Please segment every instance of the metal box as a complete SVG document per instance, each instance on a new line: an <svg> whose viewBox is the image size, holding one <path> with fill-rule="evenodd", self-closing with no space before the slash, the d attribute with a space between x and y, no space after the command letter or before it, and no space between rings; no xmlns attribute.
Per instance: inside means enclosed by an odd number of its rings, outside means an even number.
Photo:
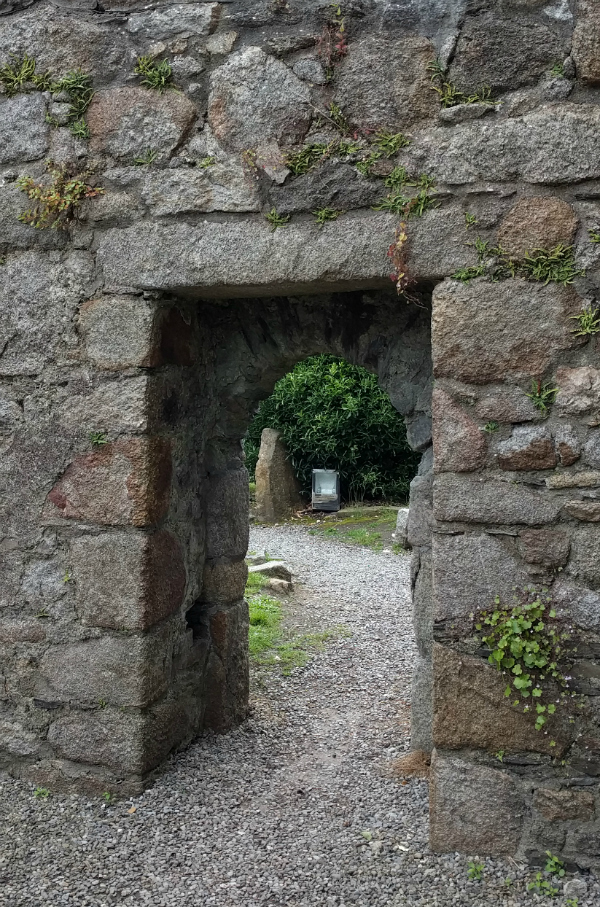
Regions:
<svg viewBox="0 0 600 907"><path fill-rule="evenodd" d="M340 510L340 488L339 475L336 470L318 469L313 469L312 476L312 508L315 510L335 512Z"/></svg>

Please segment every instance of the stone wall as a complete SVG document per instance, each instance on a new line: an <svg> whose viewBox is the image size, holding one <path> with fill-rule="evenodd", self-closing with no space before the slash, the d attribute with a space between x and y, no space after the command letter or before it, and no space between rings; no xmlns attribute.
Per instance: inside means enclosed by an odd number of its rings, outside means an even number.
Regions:
<svg viewBox="0 0 600 907"><path fill-rule="evenodd" d="M347 0L343 34L328 2L266 0L145 4L132 0L0 0L0 66L26 53L53 79L11 83L5 69L0 104L0 430L2 485L0 536L0 765L50 786L138 790L169 752L205 727L224 729L244 717L247 692L245 573L247 480L240 443L255 405L296 361L316 352L331 352L374 370L407 422L410 443L424 455L411 492L410 522L418 662L413 695L413 746L435 749L432 776L432 845L439 849L534 855L548 849L585 867L600 862L599 726L600 582L597 565L600 387L595 334L577 336L575 316L596 302L599 281L600 175L600 16L588 0L430 3L425 0ZM472 615L528 584L546 588L578 644L572 675L581 706L571 723L559 716L542 731L503 698L504 685L474 635ZM17 178L47 179L47 157L104 192L85 199L67 229L35 229L17 218L28 205ZM573 282L537 280L522 264L531 249L553 249L574 245ZM95 96L77 127L68 90L51 84L79 67L92 77ZM140 54L170 61L175 88L158 93L133 72ZM290 173L290 155L315 144L325 150L307 173ZM369 161L383 130L409 139ZM558 390L546 414L532 404L537 384ZM403 210L372 210L399 189L412 202ZM264 216L273 209L288 222L274 230ZM313 211L344 212L319 226ZM388 278L391 269L409 297L397 296ZM427 67L437 57L439 78Z"/></svg>

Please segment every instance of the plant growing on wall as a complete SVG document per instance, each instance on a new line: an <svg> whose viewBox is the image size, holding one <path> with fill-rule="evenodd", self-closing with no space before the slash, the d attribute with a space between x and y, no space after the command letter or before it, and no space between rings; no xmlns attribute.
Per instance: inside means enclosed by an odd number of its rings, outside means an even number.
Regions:
<svg viewBox="0 0 600 907"><path fill-rule="evenodd" d="M524 711L532 711L535 715L535 727L539 730L546 724L548 717L556 712L557 704L568 695L568 676L560 666L566 656L564 643L571 637L559 621L551 600L546 592L537 592L533 589L525 589L512 607L508 609L501 608L499 596L495 598L496 609L479 612L474 629L482 633L481 641L489 650L488 661L506 676L507 685L505 691L506 698L516 697L512 704L516 706L525 701ZM544 684L552 680L560 689L559 697L544 692Z"/></svg>
<svg viewBox="0 0 600 907"><path fill-rule="evenodd" d="M38 73L35 59L25 54L21 57L11 53L10 60L0 68L0 80L8 97L12 97L19 92L38 91L45 91L50 90L53 81L50 72Z"/></svg>
<svg viewBox="0 0 600 907"><path fill-rule="evenodd" d="M531 399L534 405L543 416L547 416L549 407L555 400L558 388L552 386L551 382L542 382L539 380L532 379L530 393L526 395Z"/></svg>
<svg viewBox="0 0 600 907"><path fill-rule="evenodd" d="M141 84L150 89L163 93L169 88L173 88L173 75L171 65L165 60L157 61L146 55L138 56L134 70L135 74L141 76Z"/></svg>
<svg viewBox="0 0 600 907"><path fill-rule="evenodd" d="M409 484L416 471L419 455L409 449L403 419L393 407L387 395L379 387L375 375L334 356L323 355L307 358L277 383L271 396L262 402L250 426L244 443L247 469L253 474L259 450L261 432L266 427L280 429L303 492L310 493L313 468L331 468L339 470L342 494L346 499L367 498L386 498L399 501L407 499Z"/></svg>
<svg viewBox="0 0 600 907"><path fill-rule="evenodd" d="M570 320L576 320L578 324L571 332L576 336L591 336L600 332L600 309L591 306L587 306L577 315L570 316Z"/></svg>
<svg viewBox="0 0 600 907"><path fill-rule="evenodd" d="M326 80L329 82L333 80L335 73L335 69L348 53L345 18L340 4L334 3L329 5L331 11L328 22L323 27L322 33L317 42L317 53L324 67Z"/></svg>
<svg viewBox="0 0 600 907"><path fill-rule="evenodd" d="M31 176L20 177L16 183L17 187L26 194L29 199L35 203L32 208L19 215L19 220L38 229L66 229L76 217L78 209L84 199L94 198L104 193L104 188L90 186L87 181L89 173L74 173L64 164L57 164L48 160L47 167L51 180L46 183L36 183Z"/></svg>
<svg viewBox="0 0 600 907"><path fill-rule="evenodd" d="M491 97L491 89L487 86L482 86L478 91L468 94L460 90L447 78L445 69L437 59L429 63L427 68L431 74L432 88L439 95L442 108L447 108L465 104L484 103L494 106L497 102L493 101Z"/></svg>

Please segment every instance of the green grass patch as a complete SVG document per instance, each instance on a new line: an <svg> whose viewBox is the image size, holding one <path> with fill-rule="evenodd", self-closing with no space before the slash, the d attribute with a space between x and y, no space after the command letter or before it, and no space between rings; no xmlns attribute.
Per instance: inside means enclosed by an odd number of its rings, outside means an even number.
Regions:
<svg viewBox="0 0 600 907"><path fill-rule="evenodd" d="M249 608L249 650L250 658L256 666L272 668L278 668L284 676L289 676L295 668L305 666L314 652L321 651L329 640L350 633L344 628L335 628L313 633L294 635L287 632L282 625L284 615L281 601L260 592L268 578L258 572L249 576L246 592Z"/></svg>
<svg viewBox="0 0 600 907"><path fill-rule="evenodd" d="M334 538L344 543L359 545L377 551L388 548L397 554L405 553L405 549L395 543L392 535L396 530L397 507L385 506L381 507L367 506L346 508L337 513L328 515L316 513L306 515L301 521L310 526L308 534Z"/></svg>

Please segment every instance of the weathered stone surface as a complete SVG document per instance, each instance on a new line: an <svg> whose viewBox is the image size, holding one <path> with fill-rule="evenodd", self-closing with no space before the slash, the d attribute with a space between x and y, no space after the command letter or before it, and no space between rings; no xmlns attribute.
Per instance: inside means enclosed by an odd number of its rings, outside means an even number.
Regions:
<svg viewBox="0 0 600 907"><path fill-rule="evenodd" d="M565 565L568 559L570 548L569 536L563 530L541 529L530 529L519 532L519 550L526 563L539 564L550 567L561 567Z"/></svg>
<svg viewBox="0 0 600 907"><path fill-rule="evenodd" d="M299 212L312 212L315 208L315 198L320 206L333 208L339 212L373 205L382 198L382 190L380 182L373 179L366 179L351 165L339 160L330 160L322 163L319 167L280 186L272 186L269 197L278 212L284 215Z"/></svg>
<svg viewBox="0 0 600 907"><path fill-rule="evenodd" d="M211 618L210 625L211 636L214 648L209 661L207 675L207 703L205 715L205 725L214 730L225 730L245 717L247 708L249 678L247 636L249 624L248 604L244 601L224 611L219 611Z"/></svg>
<svg viewBox="0 0 600 907"><path fill-rule="evenodd" d="M298 77L311 83L321 85L326 83L326 75L320 61L313 58L303 58L295 62L292 68L294 72Z"/></svg>
<svg viewBox="0 0 600 907"><path fill-rule="evenodd" d="M49 146L49 129L45 119L46 111L45 102L40 93L28 95L20 95L11 99L0 101L0 164L19 163L36 160L43 157Z"/></svg>
<svg viewBox="0 0 600 907"><path fill-rule="evenodd" d="M122 369L130 367L146 367L158 364L156 350L156 331L157 311L156 306L149 301L137 296L115 296L107 295L87 302L81 307L79 315L79 324L85 340L87 355L93 363L101 368L112 369Z"/></svg>
<svg viewBox="0 0 600 907"><path fill-rule="evenodd" d="M576 345L568 317L580 309L582 303L572 289L554 285L545 286L518 279L497 283L474 281L468 284L450 280L437 285L433 295L432 335L435 376L452 378L475 383L485 383L511 377L531 378L543 374L555 355Z"/></svg>
<svg viewBox="0 0 600 907"><path fill-rule="evenodd" d="M386 255L396 218L387 214L372 213L363 215L344 215L321 231L314 223L293 223L272 233L267 223L249 221L163 226L156 224L140 224L130 228L109 230L100 238L98 256L109 286L129 286L152 289L202 288L202 294L230 297L272 293L285 296L286 292L323 291L389 286L389 266Z"/></svg>
<svg viewBox="0 0 600 907"><path fill-rule="evenodd" d="M600 83L600 11L594 0L578 0L577 7L577 20L574 32L571 53L576 66L578 78L585 83L595 85Z"/></svg>
<svg viewBox="0 0 600 907"><path fill-rule="evenodd" d="M588 522L600 522L600 501L586 500L576 500L567 502L564 506L564 510L571 516L577 519Z"/></svg>
<svg viewBox="0 0 600 907"><path fill-rule="evenodd" d="M123 71L124 55L133 56L121 30L116 29L113 23L103 26L98 22L99 16L87 17L82 10L83 2L80 2L79 9L56 9L56 3L44 10L34 9L19 15L6 16L0 19L0 59L4 64L12 53L21 58L25 53L36 60L36 71L40 73L49 70L54 77L64 76L70 71L81 69L87 73L92 73L95 87L107 84ZM124 6L126 2L119 0L119 5ZM87 0L90 10L91 2Z"/></svg>
<svg viewBox="0 0 600 907"><path fill-rule="evenodd" d="M438 106L436 95L432 90L427 65L435 55L435 50L427 39L414 35L395 38L379 35L366 37L350 43L348 54L335 79L335 100L353 126L364 128L378 129L387 128L394 132L401 130L419 120L435 116Z"/></svg>
<svg viewBox="0 0 600 907"><path fill-rule="evenodd" d="M73 761L106 766L120 773L141 773L144 767L142 731L143 719L141 715L130 714L111 708L107 708L94 712L76 712L61 718L51 724L48 733L48 742L54 746L59 756Z"/></svg>
<svg viewBox="0 0 600 907"><path fill-rule="evenodd" d="M436 476L434 482L434 515L438 520L453 521L508 524L542 525L555 520L560 510L560 503L547 495L530 490L523 486L488 477L483 479L473 476L443 474Z"/></svg>
<svg viewBox="0 0 600 907"><path fill-rule="evenodd" d="M309 127L312 116L310 105L310 89L282 62L266 54L258 47L249 47L234 54L211 74L208 121L217 139L229 150L237 151L263 144L270 140L292 144L302 141Z"/></svg>
<svg viewBox="0 0 600 907"><path fill-rule="evenodd" d="M210 476L206 507L206 552L208 558L218 558L222 557L237 558L245 556L248 545L248 513L249 501L248 474L246 468L229 470Z"/></svg>
<svg viewBox="0 0 600 907"><path fill-rule="evenodd" d="M181 548L176 538L166 531L149 534L120 532L77 538L71 542L71 563L76 584L78 611L84 624L114 629L145 630L177 611L181 607L186 581L186 574Z"/></svg>
<svg viewBox="0 0 600 907"><path fill-rule="evenodd" d="M534 82L558 60L564 58L567 49L547 25L524 16L493 11L489 13L485 12L468 18L457 42L449 77L463 91L471 93L485 85L496 91L510 87L514 89Z"/></svg>
<svg viewBox="0 0 600 907"><path fill-rule="evenodd" d="M447 108L440 109L438 113L438 121L448 125L452 125L473 120L478 119L495 110L492 104L475 102L467 104L466 103Z"/></svg>
<svg viewBox="0 0 600 907"><path fill-rule="evenodd" d="M76 457L48 495L44 510L45 518L52 521L58 518L84 520L111 525L126 525L143 526L156 523L165 515L169 502L171 478L170 442L158 439L134 439L107 444L94 452Z"/></svg>
<svg viewBox="0 0 600 907"><path fill-rule="evenodd" d="M467 472L475 470L484 465L487 453L487 441L479 426L474 422L463 408L455 402L451 396L441 388L435 387L433 393L432 407L433 427L434 468L436 472Z"/></svg>
<svg viewBox="0 0 600 907"><path fill-rule="evenodd" d="M196 212L258 212L261 206L256 184L249 181L240 165L222 164L218 163L204 170L184 168L168 171L150 171L144 179L141 196L151 213L159 217L163 216Z"/></svg>
<svg viewBox="0 0 600 907"><path fill-rule="evenodd" d="M534 808L543 815L546 820L553 822L574 820L589 821L594 818L594 797L592 793L572 790L558 790L547 788L538 788L535 792L533 802Z"/></svg>
<svg viewBox="0 0 600 907"><path fill-rule="evenodd" d="M130 33L142 39L155 41L168 39L181 35L199 37L206 37L218 21L218 3L202 3L198 5L188 4L175 4L165 9L157 9L132 14L127 21L127 28Z"/></svg>
<svg viewBox="0 0 600 907"><path fill-rule="evenodd" d="M409 513L409 507L403 507L398 509L396 521L395 538L398 544L399 544L404 548L408 548L409 546L407 534Z"/></svg>
<svg viewBox="0 0 600 907"><path fill-rule="evenodd" d="M86 252L72 251L64 257L58 252L44 252L29 251L17 256L11 256L0 269L0 298L4 300L0 328L0 375L36 375L50 362L61 363L72 359L77 340L74 328L74 317L77 307L91 292L94 285L92 256Z"/></svg>
<svg viewBox="0 0 600 907"><path fill-rule="evenodd" d="M575 528L571 536L571 554L569 572L594 590L600 588L600 560L598 556L600 541L600 527L596 528L595 524Z"/></svg>
<svg viewBox="0 0 600 907"><path fill-rule="evenodd" d="M8 251L31 248L34 238L37 249L61 249L66 245L68 237L64 231L53 230L37 231L34 235L32 226L19 221L20 215L31 207L31 203L23 192L19 190L15 183L4 183L0 178L0 247L4 251Z"/></svg>
<svg viewBox="0 0 600 907"><path fill-rule="evenodd" d="M30 642L35 643L43 641L46 637L46 632L43 625L40 621L13 619L3 619L0 623L0 642L7 645L24 642Z"/></svg>
<svg viewBox="0 0 600 907"><path fill-rule="evenodd" d="M549 249L555 248L558 244L572 245L577 228L577 217L571 205L558 198L550 197L531 197L520 199L504 218L498 231L498 244L513 258L524 258L526 253L538 248Z"/></svg>
<svg viewBox="0 0 600 907"><path fill-rule="evenodd" d="M580 458L581 448L578 436L570 424L558 426L554 431L555 445L561 466L568 466L572 465Z"/></svg>
<svg viewBox="0 0 600 907"><path fill-rule="evenodd" d="M149 148L158 152L157 160L165 160L181 142L191 127L197 115L195 106L179 92L167 92L163 94L140 87L124 87L98 92L94 97L87 113L87 118L91 135L90 146L95 153L103 152L118 160L130 163L145 149Z"/></svg>
<svg viewBox="0 0 600 907"><path fill-rule="evenodd" d="M533 752L561 755L568 741L554 717L547 727L549 734L541 734L535 727L535 715L524 713L522 707L514 708L505 696L506 678L495 668L480 659L465 655L443 646L434 643L433 657L434 671L434 710L433 733L434 745L439 749L487 749L491 754L503 749L506 753ZM550 746L552 739L557 743L555 747Z"/></svg>
<svg viewBox="0 0 600 907"><path fill-rule="evenodd" d="M501 468L507 470L537 470L554 468L558 462L553 441L549 431L545 426L515 426L510 438L499 443L497 447L498 462Z"/></svg>
<svg viewBox="0 0 600 907"><path fill-rule="evenodd" d="M62 702L73 701L99 705L142 707L148 705L165 692L169 680L171 640L169 632L127 637L104 637L49 648L41 660L37 684L37 694L40 698Z"/></svg>
<svg viewBox="0 0 600 907"><path fill-rule="evenodd" d="M582 461L586 465L598 470L600 467L600 431L594 431L590 433L583 447Z"/></svg>
<svg viewBox="0 0 600 907"><path fill-rule="evenodd" d="M583 470L576 472L568 472L556 473L546 478L545 482L548 488L555 489L580 488L594 488L600 486L600 471L590 470Z"/></svg>
<svg viewBox="0 0 600 907"><path fill-rule="evenodd" d="M256 514L258 519L265 522L275 522L286 519L295 511L303 509L304 505L299 490L299 486L286 450L281 434L278 430L266 428L262 431L259 456L256 466Z"/></svg>
<svg viewBox="0 0 600 907"><path fill-rule="evenodd" d="M431 752L433 745L432 731L433 699L432 664L431 658L425 658L419 655L416 659L413 671L411 690L411 749Z"/></svg>
<svg viewBox="0 0 600 907"><path fill-rule="evenodd" d="M432 758L430 796L430 845L435 852L461 851L471 854L483 853L512 854L517 850L523 824L524 804L516 784L507 772L471 763L457 756L435 750Z"/></svg>
<svg viewBox="0 0 600 907"><path fill-rule="evenodd" d="M433 569L434 617L435 621L451 621L460 618L466 619L471 614L492 605L498 595L503 602L511 602L516 591L527 583L527 575L515 555L511 553L498 537L483 534L471 535L447 536L436 534L433 539L432 551Z"/></svg>
<svg viewBox="0 0 600 907"><path fill-rule="evenodd" d="M94 431L113 432L135 432L144 431L148 425L148 397L151 385L147 375L137 376L120 381L110 380L94 388L90 388L87 394L72 394L60 408L59 422L69 429L87 434L92 426Z"/></svg>
<svg viewBox="0 0 600 907"><path fill-rule="evenodd" d="M22 757L29 757L37 755L40 751L42 747L42 743L41 736L32 732L23 722L16 720L3 720L0 716L0 752L3 751L13 756Z"/></svg>
<svg viewBox="0 0 600 907"><path fill-rule="evenodd" d="M244 560L222 562L217 560L207 562L204 566L202 596L203 600L209 603L221 606L231 604L243 598L248 574L248 569Z"/></svg>
<svg viewBox="0 0 600 907"><path fill-rule="evenodd" d="M493 388L486 392L475 405L475 411L478 417L484 420L492 420L501 423L523 422L532 421L539 418L539 413L532 401L521 388L506 384L499 388Z"/></svg>
<svg viewBox="0 0 600 907"><path fill-rule="evenodd" d="M553 585L552 592L555 601L560 605L568 619L573 621L579 627L589 630L600 630L600 595L590 589L577 585L562 575Z"/></svg>
<svg viewBox="0 0 600 907"><path fill-rule="evenodd" d="M556 370L556 384L558 391L555 404L558 412L571 415L585 415L589 414L596 415L600 413L600 371L590 366L584 366L575 368L561 367Z"/></svg>
<svg viewBox="0 0 600 907"><path fill-rule="evenodd" d="M503 181L521 179L533 184L562 184L600 177L600 152L594 139L600 122L600 112L594 105L566 103L548 105L523 116L506 119L488 117L458 126L451 130L441 127L430 131L426 138L416 140L414 151L418 151L421 141L426 144L430 154L428 172L433 172L439 181L448 184L459 185L482 181Z"/></svg>
<svg viewBox="0 0 600 907"><path fill-rule="evenodd" d="M419 563L418 570L414 583L413 594L413 626L418 649L420 655L431 662L433 639L433 613L434 607L432 581L432 566L431 549L422 547L418 552ZM412 552L414 557L416 552Z"/></svg>
<svg viewBox="0 0 600 907"><path fill-rule="evenodd" d="M409 516L407 530L408 543L413 547L418 546L427 546L431 544L431 533L435 524L432 507L433 472L419 475L412 480L410 487L410 499Z"/></svg>
<svg viewBox="0 0 600 907"><path fill-rule="evenodd" d="M421 217L413 219L408 224L408 241L406 247L406 261L408 273L416 280L442 279L452 274L460 267L476 265L477 260L475 251L465 243L464 212L458 206L446 206L429 210Z"/></svg>

